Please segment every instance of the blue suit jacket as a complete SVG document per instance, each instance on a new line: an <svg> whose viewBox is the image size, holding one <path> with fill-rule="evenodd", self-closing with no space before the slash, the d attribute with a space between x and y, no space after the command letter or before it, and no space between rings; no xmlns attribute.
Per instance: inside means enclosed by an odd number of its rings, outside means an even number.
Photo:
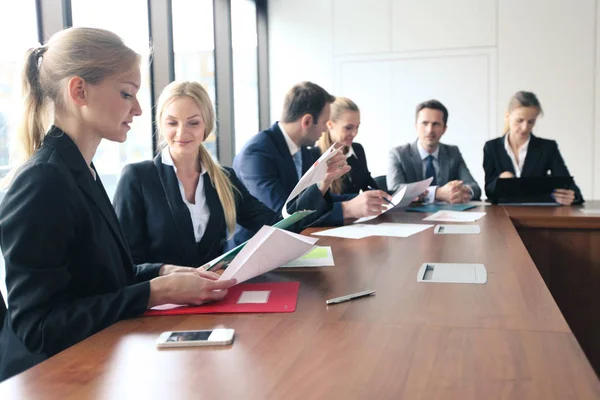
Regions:
<svg viewBox="0 0 600 400"><path fill-rule="evenodd" d="M272 127L263 131L252 137L233 161L233 168L250 193L274 211L280 214L287 198L299 181L294 162L282 133L277 122ZM317 186L313 185L302 193L299 197L299 203L310 209L318 209L318 197L323 198ZM342 224L341 209L332 211L326 218L317 221L318 226L332 225L331 220L336 220L338 225ZM314 162L313 156L305 146L301 148L302 155L303 173L307 171ZM239 244L251 237L251 233L238 225L233 241L234 244ZM304 197L314 198L313 203L300 200ZM331 202L331 198L328 193L325 198Z"/></svg>

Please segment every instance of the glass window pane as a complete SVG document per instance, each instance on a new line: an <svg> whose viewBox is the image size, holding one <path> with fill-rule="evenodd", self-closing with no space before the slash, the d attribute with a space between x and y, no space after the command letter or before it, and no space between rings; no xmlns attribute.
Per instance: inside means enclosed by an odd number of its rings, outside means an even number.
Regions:
<svg viewBox="0 0 600 400"><path fill-rule="evenodd" d="M0 176L4 176L9 169L10 138L20 118L21 92L21 73L23 66L25 52L30 48L38 46L38 35L35 0L0 2L0 36L2 40L0 46L2 57L0 57Z"/></svg>
<svg viewBox="0 0 600 400"><path fill-rule="evenodd" d="M240 152L247 141L258 132L259 126L258 91L257 58L257 37L256 14L256 5L254 0L231 0L232 39L234 98L234 109L235 141L236 153Z"/></svg>
<svg viewBox="0 0 600 400"><path fill-rule="evenodd" d="M149 34L147 0L106 0L95 2L87 0L71 0L73 25L106 29L118 34L132 49L142 55L141 71L142 77L142 85L137 96L142 109L142 115L135 118L128 135L126 142L122 144L103 140L97 150L94 161L108 194L112 198L122 168L127 164L153 158L152 139L152 109L150 92L149 55Z"/></svg>
<svg viewBox="0 0 600 400"><path fill-rule="evenodd" d="M199 81L207 91L214 107L215 103L214 35L213 22L213 0L172 0L173 45L174 49L175 79L179 81ZM217 159L216 136L216 124L215 129L203 143L215 159Z"/></svg>

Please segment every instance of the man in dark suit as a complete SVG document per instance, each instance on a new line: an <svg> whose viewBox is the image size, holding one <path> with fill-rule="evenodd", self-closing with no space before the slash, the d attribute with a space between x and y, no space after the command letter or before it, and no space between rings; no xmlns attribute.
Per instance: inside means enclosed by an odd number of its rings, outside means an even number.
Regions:
<svg viewBox="0 0 600 400"><path fill-rule="evenodd" d="M403 184L415 182L432 177L431 187L421 196L421 200L428 202L441 201L451 203L461 203L480 198L481 190L469 171L457 146L446 145L439 142L447 128L448 112L445 106L437 100L429 100L418 105L416 109L416 127L418 138L415 142L396 147L390 151L387 178L387 185L389 190L396 190Z"/></svg>

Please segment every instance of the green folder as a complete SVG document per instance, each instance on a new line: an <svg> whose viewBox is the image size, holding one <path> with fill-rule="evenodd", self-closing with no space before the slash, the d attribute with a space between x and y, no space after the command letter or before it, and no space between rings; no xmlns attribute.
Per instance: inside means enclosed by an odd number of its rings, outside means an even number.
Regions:
<svg viewBox="0 0 600 400"><path fill-rule="evenodd" d="M210 261L209 266L205 269L210 270L217 264L220 263L224 263L224 267L230 264L237 254L241 251L248 241L247 241L234 248L220 256ZM315 210L302 210L294 213L288 217L280 221L273 225L273 227L281 229L286 229L307 216L315 212Z"/></svg>

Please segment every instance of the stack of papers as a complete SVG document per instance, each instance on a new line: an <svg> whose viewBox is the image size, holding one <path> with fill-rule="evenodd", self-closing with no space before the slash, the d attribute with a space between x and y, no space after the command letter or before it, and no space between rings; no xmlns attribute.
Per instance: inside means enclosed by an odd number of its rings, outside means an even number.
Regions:
<svg viewBox="0 0 600 400"><path fill-rule="evenodd" d="M311 267L334 266L334 262L331 247L329 246L318 246L313 249L299 258L288 263L282 267L288 268L295 267Z"/></svg>
<svg viewBox="0 0 600 400"><path fill-rule="evenodd" d="M243 248L248 242L248 240L209 262L208 265L207 270L211 270L215 265L221 262L223 263L223 267L226 267ZM302 211L298 211L273 225L273 227L282 229L286 229L295 223L301 220L307 216L315 212L314 210L304 210Z"/></svg>
<svg viewBox="0 0 600 400"><path fill-rule="evenodd" d="M376 225L355 224L317 232L312 235L339 237L343 238L360 239L371 236L376 236L407 237L425 230L433 226L434 225L417 224L383 223Z"/></svg>
<svg viewBox="0 0 600 400"><path fill-rule="evenodd" d="M318 239L304 236L276 228L267 226L263 226L246 244L229 265L218 280L223 280L235 278L239 284L240 283L257 276L270 271L287 263L297 258L311 250Z"/></svg>
<svg viewBox="0 0 600 400"><path fill-rule="evenodd" d="M483 212L473 212L451 211L439 211L434 214L430 216L423 219L425 221L430 221L453 222L474 222L483 217L487 213Z"/></svg>

